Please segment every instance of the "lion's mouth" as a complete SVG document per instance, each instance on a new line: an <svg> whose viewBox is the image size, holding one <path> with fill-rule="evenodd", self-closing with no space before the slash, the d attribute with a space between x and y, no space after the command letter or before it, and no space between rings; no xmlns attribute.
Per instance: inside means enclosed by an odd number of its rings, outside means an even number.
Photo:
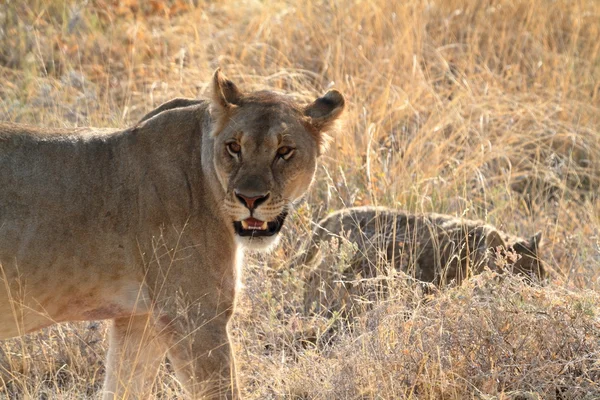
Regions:
<svg viewBox="0 0 600 400"><path fill-rule="evenodd" d="M281 229L287 215L287 212L282 212L274 221L263 221L251 217L241 221L233 221L234 229L237 235L244 237L251 236L251 237L272 236L278 233Z"/></svg>

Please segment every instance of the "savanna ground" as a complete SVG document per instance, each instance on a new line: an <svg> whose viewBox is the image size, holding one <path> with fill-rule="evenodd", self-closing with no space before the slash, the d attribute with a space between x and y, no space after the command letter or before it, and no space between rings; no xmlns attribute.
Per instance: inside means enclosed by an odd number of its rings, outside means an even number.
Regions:
<svg viewBox="0 0 600 400"><path fill-rule="evenodd" d="M233 328L243 393L249 399L600 399L600 2L593 0L304 1L230 1L4 0L0 2L0 119L52 126L126 127L159 103L176 96L196 97L206 94L211 74L218 65L243 88L284 90L305 101L333 86L343 92L349 101L343 131L333 139L319 169L314 187L286 229L282 245L272 255L250 258L245 266L245 284ZM414 211L433 211L482 219L512 233L528 236L542 229L544 236L542 255L551 268L548 286L529 286L517 278L499 279L490 273L430 296L400 280L391 286L389 298L380 301L352 327L337 321L302 316L302 271L286 270L286 261L298 251L310 231L310 221L341 207L366 204L388 205ZM104 321L64 325L0 344L0 398L83 398L99 396L106 343ZM175 398L181 393L166 365L155 386L160 398ZM314 332L314 341L303 340L307 331ZM333 334L326 329L329 323L339 327Z"/></svg>

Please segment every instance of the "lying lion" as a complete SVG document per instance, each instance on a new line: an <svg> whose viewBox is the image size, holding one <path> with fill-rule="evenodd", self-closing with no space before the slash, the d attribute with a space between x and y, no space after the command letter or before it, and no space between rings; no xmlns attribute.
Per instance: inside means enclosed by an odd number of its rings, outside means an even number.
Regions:
<svg viewBox="0 0 600 400"><path fill-rule="evenodd" d="M325 132L331 130L344 107L344 97L334 89L307 106L298 104L285 95L267 91L244 93L217 70L213 76L211 100L174 99L150 113L138 125L122 131L85 128L69 129L50 129L7 123L0 123L0 338L11 338L62 321L113 319L103 398L147 398L159 364L167 354L183 386L195 398L239 398L227 325L234 310L242 249L267 249L275 243L292 205L310 188Z"/></svg>
<svg viewBox="0 0 600 400"><path fill-rule="evenodd" d="M378 207L358 207L341 210L330 215L318 223L308 248L292 262L292 266L304 265L307 269L304 303L306 312L330 314L335 311L348 311L352 308L357 308L362 300L375 294L380 294L386 278L400 271L420 281L441 285L454 281L459 283L470 276L481 272L486 268L497 271L510 271L524 275L531 279L542 279L546 276L543 264L538 258L541 232L528 239L523 239L502 232L484 222L469 220L438 214L411 214L401 211Z"/></svg>

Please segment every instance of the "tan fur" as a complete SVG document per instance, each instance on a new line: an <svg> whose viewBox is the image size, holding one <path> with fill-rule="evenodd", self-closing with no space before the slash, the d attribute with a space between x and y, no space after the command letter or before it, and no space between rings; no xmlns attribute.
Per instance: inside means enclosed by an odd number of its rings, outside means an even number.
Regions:
<svg viewBox="0 0 600 400"><path fill-rule="evenodd" d="M147 398L158 365L167 353L181 382L193 398L239 398L227 327L235 305L238 257L241 248L262 249L274 243L278 231L269 237L240 237L233 224L251 217L270 222L282 217L307 190L314 176L323 127L333 122L345 104L340 94L332 104L327 95L304 107L283 95L267 92L244 93L217 71L213 77L213 100L174 99L148 114L135 127L121 131L92 129L49 129L6 123L0 125L0 338L18 336L57 322L94 319L112 319L104 398ZM240 195L251 197L255 194L264 195L260 204L252 210L240 202ZM294 155L284 160L276 154L280 145L294 147ZM227 142L237 140L241 147L239 156L228 153Z"/></svg>
<svg viewBox="0 0 600 400"><path fill-rule="evenodd" d="M293 261L294 266L303 265L308 267L305 292L305 312L330 314L334 311L349 311L353 308L361 308L359 299L369 294L381 294L385 279L378 281L370 278L388 277L399 270L421 281L442 285L454 281L459 283L469 276L482 272L486 267L496 271L508 270L534 278L541 279L545 277L544 265L537 257L541 238L540 233L528 240L509 235L481 221L468 220L440 214L415 214L379 207L356 207L335 212L318 223L308 248ZM368 283L376 286L373 291L368 289Z"/></svg>

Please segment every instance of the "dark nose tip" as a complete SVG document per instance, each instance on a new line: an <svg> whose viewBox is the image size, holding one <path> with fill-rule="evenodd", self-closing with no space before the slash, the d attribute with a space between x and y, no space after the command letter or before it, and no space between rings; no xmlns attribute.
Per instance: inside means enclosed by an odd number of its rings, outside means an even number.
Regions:
<svg viewBox="0 0 600 400"><path fill-rule="evenodd" d="M257 207L268 199L270 194L268 193L264 195L252 196L247 196L238 192L234 192L239 201L244 205L251 211L252 211Z"/></svg>

